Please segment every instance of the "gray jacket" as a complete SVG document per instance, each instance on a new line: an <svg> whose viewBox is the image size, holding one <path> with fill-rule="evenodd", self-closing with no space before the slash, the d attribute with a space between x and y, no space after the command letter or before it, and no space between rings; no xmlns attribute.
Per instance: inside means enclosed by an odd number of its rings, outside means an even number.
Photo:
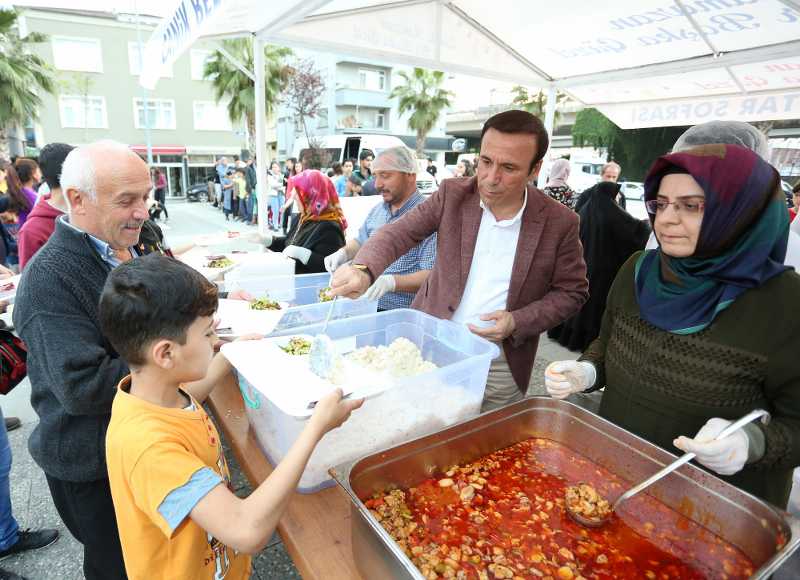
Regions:
<svg viewBox="0 0 800 580"><path fill-rule="evenodd" d="M111 267L100 258L87 235L73 229L58 219L52 236L26 267L22 276L13 314L14 325L29 349L27 364L32 387L31 402L40 420L29 439L29 451L36 462L50 477L70 481L92 481L107 478L105 458L105 437L117 384L130 370L101 333L98 316L99 297Z"/></svg>

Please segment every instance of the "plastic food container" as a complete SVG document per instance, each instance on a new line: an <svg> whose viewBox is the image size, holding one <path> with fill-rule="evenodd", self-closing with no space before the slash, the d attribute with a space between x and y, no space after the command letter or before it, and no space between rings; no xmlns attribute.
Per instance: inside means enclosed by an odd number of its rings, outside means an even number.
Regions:
<svg viewBox="0 0 800 580"><path fill-rule="evenodd" d="M248 292L257 298L267 296L276 301L288 303L283 316L273 330L275 333L288 329L324 322L332 305L328 302L320 302L320 290L329 287L331 277L330 273L316 274L272 276L233 276L239 269L226 276L225 290L229 292L241 289ZM340 297L333 306L331 320L377 313L377 302L364 299L352 300Z"/></svg>
<svg viewBox="0 0 800 580"><path fill-rule="evenodd" d="M437 365L438 369L413 377L394 379L371 390L364 385L341 385L346 393L352 391L354 397L368 395L364 405L341 427L327 434L316 448L299 483L298 492L311 493L333 484L327 469L361 456L441 429L479 414L490 363L500 352L497 346L472 334L466 327L436 318L415 310L401 309L330 322L326 332L341 353L367 346L389 346L396 338L404 337L420 348L423 359ZM317 384L303 375L296 365L270 364L269 356L259 356L253 345L241 342L224 345L223 351L237 370L247 413L261 447L273 465L282 460L306 424L311 413L304 401L319 395ZM286 338L297 335L314 336L322 331L322 323L276 333ZM287 393L298 396L291 402L287 402ZM301 393L307 383L309 392Z"/></svg>

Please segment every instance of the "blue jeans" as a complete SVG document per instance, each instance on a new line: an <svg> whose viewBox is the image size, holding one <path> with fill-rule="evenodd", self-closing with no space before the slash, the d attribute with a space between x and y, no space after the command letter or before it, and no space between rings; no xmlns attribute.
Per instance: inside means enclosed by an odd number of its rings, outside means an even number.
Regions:
<svg viewBox="0 0 800 580"><path fill-rule="evenodd" d="M18 540L18 533L19 527L12 513L12 508L10 494L10 481L9 479L12 461L12 455L5 426L1 407L0 409L0 550L6 550L15 544Z"/></svg>
<svg viewBox="0 0 800 580"><path fill-rule="evenodd" d="M272 221L274 227L278 228L280 224L278 216L283 202L282 198L285 196L281 195L271 195L269 198L269 205L272 209L273 214Z"/></svg>

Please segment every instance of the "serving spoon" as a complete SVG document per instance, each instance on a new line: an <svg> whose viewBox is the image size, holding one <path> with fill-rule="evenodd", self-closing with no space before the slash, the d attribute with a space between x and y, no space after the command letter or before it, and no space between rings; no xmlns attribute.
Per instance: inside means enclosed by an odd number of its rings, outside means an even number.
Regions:
<svg viewBox="0 0 800 580"><path fill-rule="evenodd" d="M615 501L606 515L601 517L588 517L576 512L574 507L570 505L569 501L565 502L567 514L577 523L589 527L599 527L605 524L624 501L629 499L659 480L695 458L695 454L690 452L685 454L650 477L622 494ZM711 440L715 441L727 437L754 420L760 418L763 424L768 424L770 420L770 415L766 410L756 409L732 423L720 432L717 436Z"/></svg>

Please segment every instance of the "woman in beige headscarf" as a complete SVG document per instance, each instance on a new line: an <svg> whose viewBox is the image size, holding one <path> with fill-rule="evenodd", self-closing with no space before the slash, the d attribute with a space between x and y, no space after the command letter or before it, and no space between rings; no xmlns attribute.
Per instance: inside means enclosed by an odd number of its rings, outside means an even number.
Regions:
<svg viewBox="0 0 800 580"><path fill-rule="evenodd" d="M552 165L549 179L546 186L543 190L545 194L569 208L574 210L578 196L570 187L567 182L570 172L570 168L569 161L565 159L558 159Z"/></svg>

